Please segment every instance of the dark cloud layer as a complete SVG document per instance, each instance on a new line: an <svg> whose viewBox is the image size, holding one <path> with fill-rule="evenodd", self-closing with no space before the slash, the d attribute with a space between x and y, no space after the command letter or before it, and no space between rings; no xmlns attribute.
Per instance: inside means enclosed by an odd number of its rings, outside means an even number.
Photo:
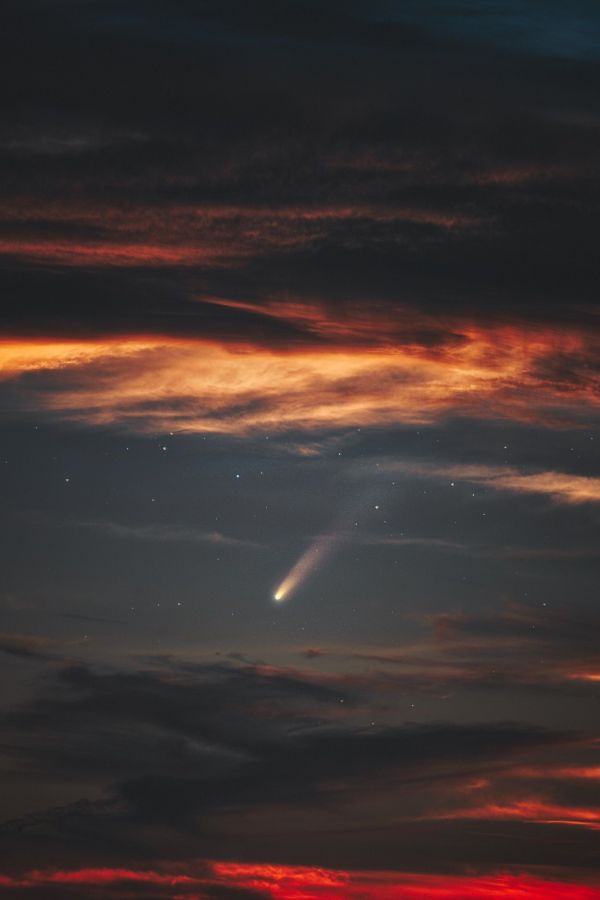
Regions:
<svg viewBox="0 0 600 900"><path fill-rule="evenodd" d="M81 859L100 859L104 848L125 862L132 851L153 854L167 825L173 832L160 853L172 858L179 842L186 850L193 840L210 849L215 834L229 833L233 841L240 815L262 815L262 810L282 810L292 821L323 811L343 855L345 829L350 828L348 865L356 837L362 832L365 847L361 864L391 866L394 858L384 858L368 827L356 815L348 822L347 804L359 809L390 789L396 796L389 840L397 822L415 820L417 832L434 827L442 783L450 810L456 805L455 791L482 773L585 742L583 737L517 725L444 725L355 727L351 711L358 699L313 680L265 666L210 664L162 665L149 671L100 673L79 667L62 669L52 691L42 690L34 701L5 715L3 728L10 742L3 751L14 757L16 778L40 779L43 764L58 781L72 779L95 786L97 797L4 823L2 840L11 847L18 836L33 847L43 837L52 842L69 838ZM544 844L530 846L531 862L537 861ZM349 716L334 724L344 699ZM294 858L306 863L301 850Z"/></svg>
<svg viewBox="0 0 600 900"><path fill-rule="evenodd" d="M472 28L476 9L448 19L446 35L425 7L412 22L395 19L388 7L259 3L249 14L245 4L40 4L10 9L2 53L10 102L2 142L5 206L2 242L11 331L101 331L220 329L226 334L253 334L254 320L238 310L219 321L213 308L204 313L189 292L259 301L289 292L339 304L350 299L427 304L436 309L467 307L479 315L538 315L579 320L584 304L594 304L597 269L594 238L598 175L591 149L599 139L595 104L596 70L588 59L540 59L535 42L512 52L484 50L486 31ZM131 265L137 272L82 275L59 271L79 258L92 268ZM23 262L56 270L50 275L22 272ZM150 263L159 269L149 277L139 270ZM535 12L522 3L524 21ZM54 314L47 314L49 291Z"/></svg>

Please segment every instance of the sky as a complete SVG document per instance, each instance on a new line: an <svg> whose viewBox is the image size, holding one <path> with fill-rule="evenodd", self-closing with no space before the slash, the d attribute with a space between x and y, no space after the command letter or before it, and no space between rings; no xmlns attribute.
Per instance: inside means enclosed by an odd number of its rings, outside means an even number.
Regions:
<svg viewBox="0 0 600 900"><path fill-rule="evenodd" d="M600 11L592 0L119 0L5 0L0 35L0 284L2 319L0 350L0 720L0 897L101 900L599 900L600 764L599 696L600 332L598 235L600 203Z"/></svg>

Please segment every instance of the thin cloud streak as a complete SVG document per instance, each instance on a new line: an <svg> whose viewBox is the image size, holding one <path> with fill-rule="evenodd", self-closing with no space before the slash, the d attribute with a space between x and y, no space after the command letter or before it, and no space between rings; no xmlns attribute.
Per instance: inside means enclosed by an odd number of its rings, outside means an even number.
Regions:
<svg viewBox="0 0 600 900"><path fill-rule="evenodd" d="M235 547L262 548L261 544L251 540L235 538L217 531L205 532L187 527L169 524L129 525L110 521L94 520L75 522L71 524L98 532L110 537L118 539L158 542L181 543L204 543Z"/></svg>
<svg viewBox="0 0 600 900"><path fill-rule="evenodd" d="M572 505L600 502L600 477L579 475L557 471L525 472L509 466L497 467L482 465L443 465L414 462L392 462L383 464L381 468L389 473L398 474L419 475L426 478L462 480L470 484L512 493L545 495L557 503Z"/></svg>
<svg viewBox="0 0 600 900"><path fill-rule="evenodd" d="M411 225L451 232L482 227L480 218L442 209L413 206L394 207L376 204L278 207L174 205L151 207L136 205L135 210L111 206L80 207L68 204L46 204L23 197L0 206L4 220L42 232L42 237L0 237L0 256L19 258L38 264L52 262L67 266L123 267L132 266L213 266L232 265L262 254L300 249L328 239L342 227L371 227ZM83 241L81 236L56 240L51 229L57 226L83 232L87 227L99 232L97 236ZM387 235L387 241L402 243L403 235L401 229L397 235Z"/></svg>

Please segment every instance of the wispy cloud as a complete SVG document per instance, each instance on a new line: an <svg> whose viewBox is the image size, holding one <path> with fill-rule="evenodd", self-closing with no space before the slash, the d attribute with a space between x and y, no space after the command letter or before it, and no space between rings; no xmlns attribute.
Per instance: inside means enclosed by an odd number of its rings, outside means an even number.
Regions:
<svg viewBox="0 0 600 900"><path fill-rule="evenodd" d="M118 539L174 543L196 543L213 544L235 547L260 548L264 546L258 542L230 536L217 531L207 532L174 524L127 524L103 520L84 520L75 522L77 526L97 531L107 536Z"/></svg>
<svg viewBox="0 0 600 900"><path fill-rule="evenodd" d="M382 204L275 207L183 205L117 207L99 204L87 208L71 204L31 202L22 197L18 203L0 205L0 214L20 228L26 225L47 231L42 238L0 237L0 256L11 256L37 262L53 262L68 266L124 267L133 266L230 266L257 255L303 248L340 234L340 229L349 230L348 241L357 228L368 243L378 243L378 228L388 227L387 241L401 243L404 239L402 225L453 231L482 227L480 218L441 208L410 206L394 207ZM56 225L71 227L74 236L57 240L51 230ZM81 240L86 228L95 229L94 237Z"/></svg>
<svg viewBox="0 0 600 900"><path fill-rule="evenodd" d="M499 467L483 465L440 464L401 461L384 463L381 468L390 473L417 475L429 478L461 481L499 491L524 494L537 494L547 496L557 503L568 504L576 504L600 502L600 477L580 475L557 471L523 471L511 466Z"/></svg>
<svg viewBox="0 0 600 900"><path fill-rule="evenodd" d="M574 328L563 337L558 366L555 330L525 326L486 326L462 319L440 321L405 308L392 313L380 311L371 316L331 314L322 303L303 307L287 302L245 314L265 332L262 340L227 332L227 324L211 338L144 335L96 340L12 340L0 347L0 368L13 408L36 408L52 417L96 425L116 425L136 431L176 430L244 435L284 431L325 432L357 426L375 427L432 423L454 415L563 425L579 421L600 403L593 361L599 356L595 336ZM500 483L501 472L472 470L464 476ZM551 487L538 479L518 484L521 490ZM288 330L269 332L269 322ZM564 483L556 491L566 495Z"/></svg>
<svg viewBox="0 0 600 900"><path fill-rule="evenodd" d="M51 643L49 639L28 635L20 635L4 633L0 635L0 653L2 653L27 659L33 659L41 661L46 661L52 658L47 648Z"/></svg>

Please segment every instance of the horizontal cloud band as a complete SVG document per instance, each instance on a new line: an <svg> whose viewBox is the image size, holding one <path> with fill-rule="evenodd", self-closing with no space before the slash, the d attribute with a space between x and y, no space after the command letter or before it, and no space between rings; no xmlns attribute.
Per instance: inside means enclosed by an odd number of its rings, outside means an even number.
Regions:
<svg viewBox="0 0 600 900"><path fill-rule="evenodd" d="M560 334L548 326L486 326L465 321L440 322L406 309L396 314L393 320L383 314L334 316L320 305L285 304L245 309L245 314L297 329L294 345L219 337L129 336L85 340L13 339L0 346L0 369L6 406L16 411L33 408L60 419L96 425L115 425L137 431L175 430L242 435L290 430L303 431L431 423L452 415L561 425L587 422L599 405L599 342L595 334L573 328Z"/></svg>

